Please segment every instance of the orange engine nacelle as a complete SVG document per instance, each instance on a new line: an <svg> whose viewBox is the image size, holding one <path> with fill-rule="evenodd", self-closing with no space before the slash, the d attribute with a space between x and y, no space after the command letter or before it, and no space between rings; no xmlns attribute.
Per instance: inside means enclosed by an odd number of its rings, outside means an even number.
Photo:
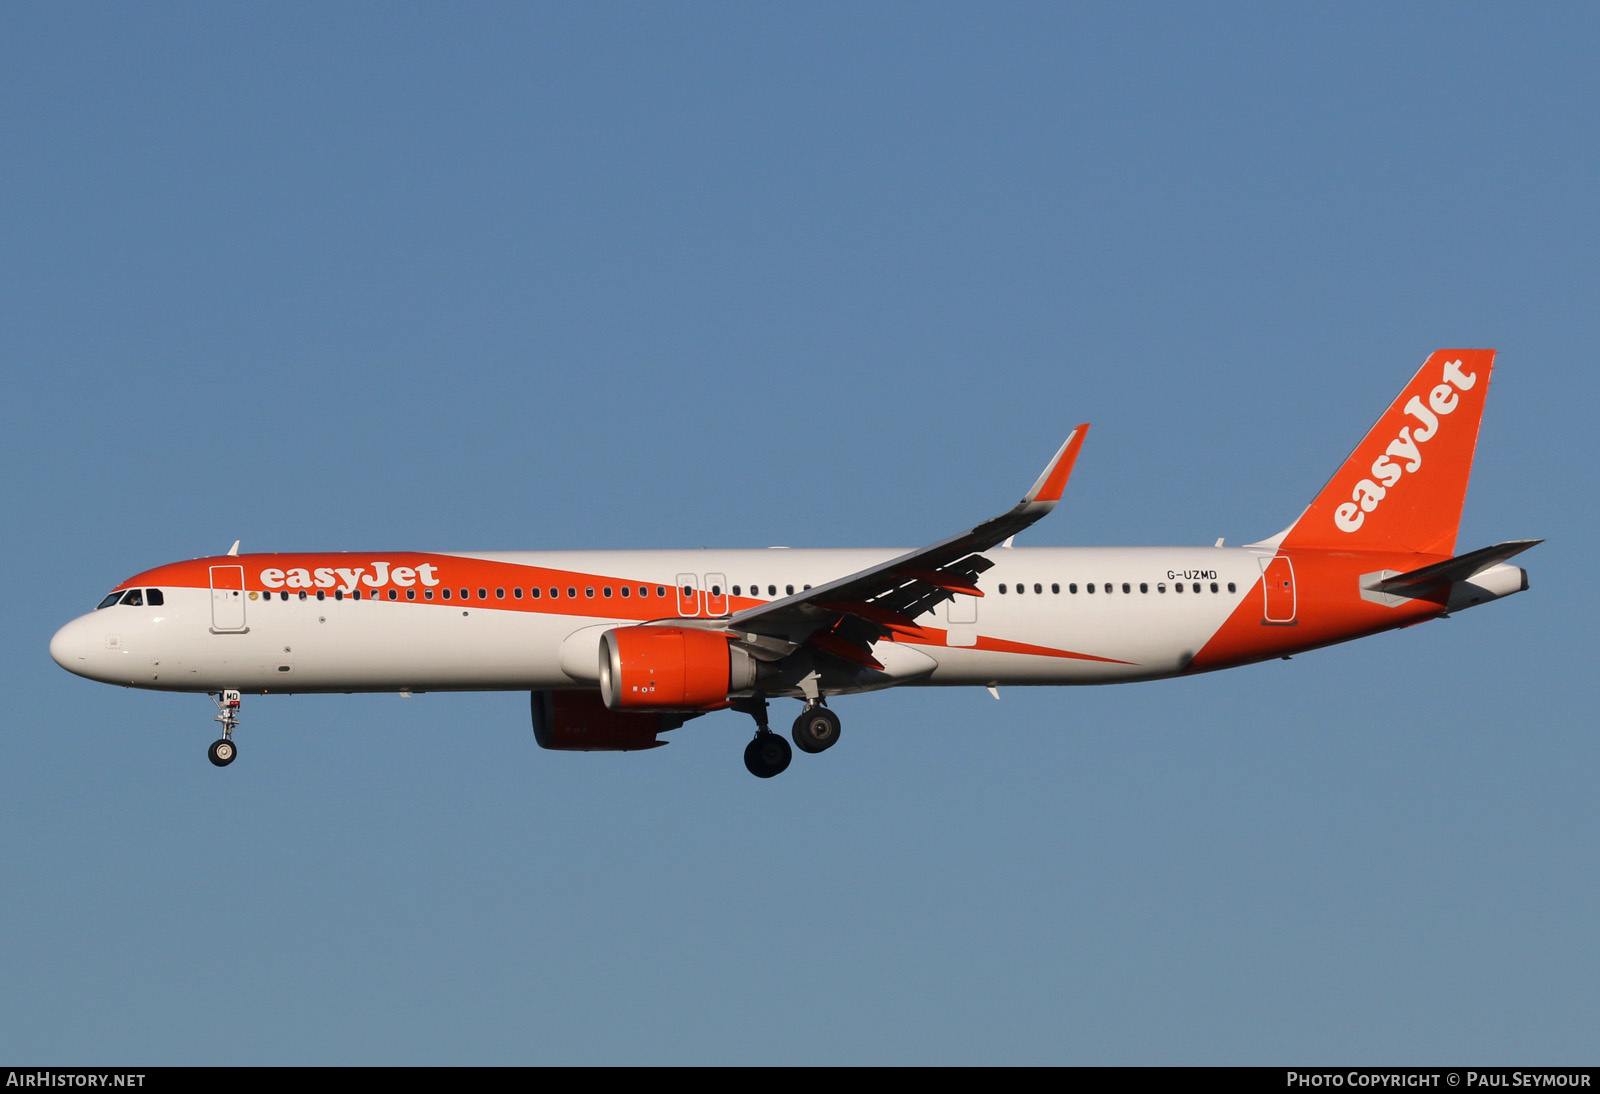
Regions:
<svg viewBox="0 0 1600 1094"><path fill-rule="evenodd" d="M725 704L732 693L748 689L754 685L756 668L753 659L722 635L690 628L646 625L609 630L601 636L599 669L601 696L611 711L642 710L704 710Z"/></svg>
<svg viewBox="0 0 1600 1094"><path fill-rule="evenodd" d="M613 711L606 706L597 692L590 690L560 690L532 692L532 720L537 743L545 749L576 751L623 751L648 749L669 743L658 739L656 734L679 727L687 719L667 714Z"/></svg>

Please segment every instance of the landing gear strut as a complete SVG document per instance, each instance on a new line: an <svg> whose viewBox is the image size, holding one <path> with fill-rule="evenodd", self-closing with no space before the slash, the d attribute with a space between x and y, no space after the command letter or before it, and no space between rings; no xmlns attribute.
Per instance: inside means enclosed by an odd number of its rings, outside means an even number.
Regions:
<svg viewBox="0 0 1600 1094"><path fill-rule="evenodd" d="M745 765L752 774L759 778L770 778L784 771L792 761L792 751L787 741L770 730L767 716L768 704L763 696L738 701L733 704L735 709L751 715L757 725L756 735L746 747L744 754Z"/></svg>
<svg viewBox="0 0 1600 1094"><path fill-rule="evenodd" d="M760 778L770 778L784 771L791 763L792 751L788 743L783 737L768 730L759 730L754 738L746 747L744 754L745 765L752 774Z"/></svg>
<svg viewBox="0 0 1600 1094"><path fill-rule="evenodd" d="M237 690L227 690L211 697L219 712L214 720L222 724L223 736L212 744L208 751L209 762L218 767L225 767L236 759L236 747L232 739L232 735L240 720L241 698Z"/></svg>
<svg viewBox="0 0 1600 1094"><path fill-rule="evenodd" d="M817 703L809 705L795 721L792 730L792 735L795 745L806 753L821 753L838 742L841 729L840 719L828 708Z"/></svg>
<svg viewBox="0 0 1600 1094"><path fill-rule="evenodd" d="M746 747L744 757L747 769L759 778L770 778L784 771L792 761L792 750L787 740L771 731L768 722L768 703L763 695L733 702L733 708L752 716L757 726L755 737ZM792 735L795 745L804 752L813 754L823 752L838 741L841 729L840 719L822 703L819 696L813 695L808 700L805 709L793 724Z"/></svg>

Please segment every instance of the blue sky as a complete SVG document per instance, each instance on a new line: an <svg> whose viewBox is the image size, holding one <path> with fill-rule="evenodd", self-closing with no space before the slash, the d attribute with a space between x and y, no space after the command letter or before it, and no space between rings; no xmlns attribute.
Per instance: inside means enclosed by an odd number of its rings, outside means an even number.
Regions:
<svg viewBox="0 0 1600 1094"><path fill-rule="evenodd" d="M1584 5L274 5L78 5L0 9L0 440L5 456L4 762L0 764L0 1059L56 1063L1043 1063L1592 1062L1600 1003L1593 659L1594 432L1600 264L1600 32ZM247 699L239 763L214 771L205 698L120 691L68 676L48 660L48 636L130 573L244 542L246 550L918 545L1008 508L1076 421L1095 423L1063 505L1021 543L1242 543L1286 526L1432 349L1485 344L1499 349L1460 546L1537 536L1530 593L1452 619L1281 662L1184 681L1095 689L906 690L845 701L842 745L767 783L743 772L747 719L712 715L649 754L553 754L535 747L524 694Z"/></svg>

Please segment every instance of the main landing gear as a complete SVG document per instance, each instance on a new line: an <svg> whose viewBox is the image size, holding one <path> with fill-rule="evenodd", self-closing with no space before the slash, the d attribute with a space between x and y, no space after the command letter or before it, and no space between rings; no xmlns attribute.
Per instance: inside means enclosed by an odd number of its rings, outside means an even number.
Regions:
<svg viewBox="0 0 1600 1094"><path fill-rule="evenodd" d="M236 746L232 739L232 735L240 720L241 699L240 692L233 690L227 690L211 697L219 712L214 720L222 724L223 737L212 743L208 751L209 762L218 767L224 767L232 763L236 756Z"/></svg>
<svg viewBox="0 0 1600 1094"><path fill-rule="evenodd" d="M744 754L745 765L752 774L760 778L770 778L786 770L792 759L793 752L787 740L771 730L768 724L766 699L760 697L734 703L735 708L751 715L757 723L756 734L746 747ZM794 743L803 752L815 754L826 750L839 740L841 725L839 718L818 699L809 703L794 723L792 733Z"/></svg>
<svg viewBox="0 0 1600 1094"><path fill-rule="evenodd" d="M841 730L841 720L829 709L819 703L806 708L793 724L792 735L795 745L805 752L813 754L825 751L838 741Z"/></svg>
<svg viewBox="0 0 1600 1094"><path fill-rule="evenodd" d="M745 748L744 759L747 769L758 778L770 778L784 771L792 760L792 751L788 742L781 736L766 729L760 729Z"/></svg>

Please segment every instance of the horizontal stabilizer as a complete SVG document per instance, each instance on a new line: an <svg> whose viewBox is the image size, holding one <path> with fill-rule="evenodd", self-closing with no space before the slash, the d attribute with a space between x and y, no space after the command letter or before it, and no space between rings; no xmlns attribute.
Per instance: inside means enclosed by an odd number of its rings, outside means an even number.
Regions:
<svg viewBox="0 0 1600 1094"><path fill-rule="evenodd" d="M1417 591L1420 587L1439 583L1465 581L1482 572L1505 561L1526 550L1543 542L1542 538L1503 542L1408 572L1384 578L1370 586L1374 591L1404 594Z"/></svg>

